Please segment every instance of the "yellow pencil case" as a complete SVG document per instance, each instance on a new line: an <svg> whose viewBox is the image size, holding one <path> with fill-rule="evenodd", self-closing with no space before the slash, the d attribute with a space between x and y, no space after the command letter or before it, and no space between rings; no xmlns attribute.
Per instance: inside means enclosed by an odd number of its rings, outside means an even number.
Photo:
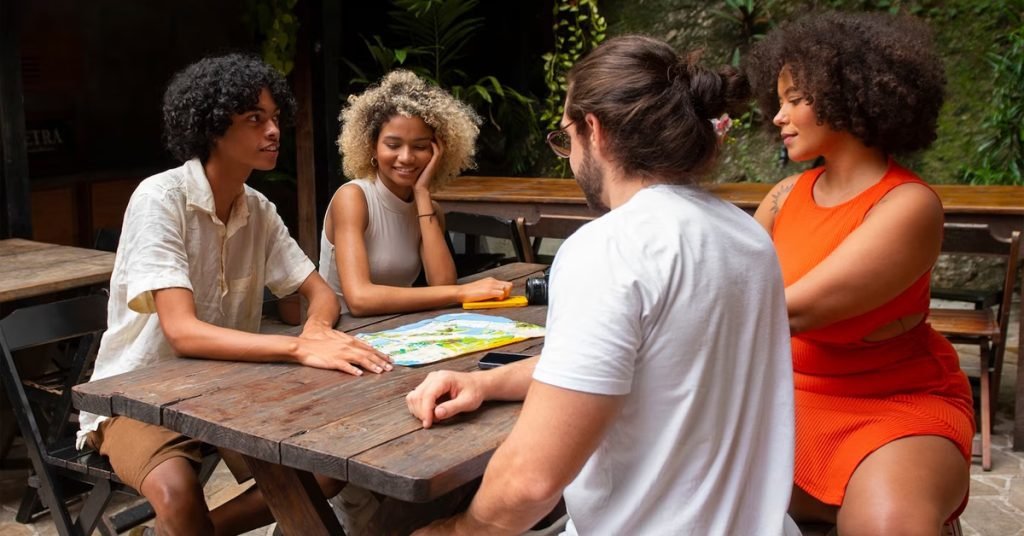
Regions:
<svg viewBox="0 0 1024 536"><path fill-rule="evenodd" d="M462 304L463 309L469 310L480 309L519 307L523 307L529 305L526 296L510 296L509 298L502 300L494 300L471 302L467 302Z"/></svg>

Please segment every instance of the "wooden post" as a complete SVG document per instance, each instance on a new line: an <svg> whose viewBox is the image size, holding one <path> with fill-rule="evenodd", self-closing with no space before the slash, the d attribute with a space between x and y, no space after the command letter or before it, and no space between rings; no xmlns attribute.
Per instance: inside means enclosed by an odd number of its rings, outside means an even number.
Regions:
<svg viewBox="0 0 1024 536"><path fill-rule="evenodd" d="M244 458L254 477L261 493L282 530L285 535L322 536L345 535L344 530L321 491L314 477L307 472L245 456Z"/></svg>
<svg viewBox="0 0 1024 536"><path fill-rule="evenodd" d="M331 197L342 181L341 160L336 141L340 133L339 114L342 101L340 94L339 67L341 60L341 27L342 13L340 0L322 0L319 20L320 28L320 46L315 56L317 63L314 72L314 93L317 97L314 101L315 134L318 141L324 149L321 154L324 156L318 160L317 189L316 201L318 222L321 226Z"/></svg>
<svg viewBox="0 0 1024 536"><path fill-rule="evenodd" d="M0 1L0 238L18 237L23 238L32 238L28 167L26 147L20 48L19 44L22 2L18 0Z"/></svg>
<svg viewBox="0 0 1024 536"><path fill-rule="evenodd" d="M305 0L299 4L300 14L300 24L294 70L292 76L297 104L295 124L296 152L298 235L298 243L305 253L314 261L318 260L318 252L316 202L316 171L317 145L313 130L313 92L312 57L317 35L310 35L318 29L313 15L315 6L320 3L316 0Z"/></svg>
<svg viewBox="0 0 1024 536"><path fill-rule="evenodd" d="M340 0L303 0L299 5L300 26L293 82L298 103L296 123L297 178L299 245L315 261L318 257L319 233L328 204L340 177L340 163L337 147L339 101L338 94L338 69L340 41Z"/></svg>

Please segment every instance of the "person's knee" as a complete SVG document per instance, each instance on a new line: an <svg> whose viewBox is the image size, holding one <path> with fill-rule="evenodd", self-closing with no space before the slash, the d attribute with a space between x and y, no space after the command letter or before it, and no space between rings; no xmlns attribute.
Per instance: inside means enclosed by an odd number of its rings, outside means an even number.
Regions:
<svg viewBox="0 0 1024 536"><path fill-rule="evenodd" d="M320 475L315 476L325 498L331 498L338 494L345 486L347 482Z"/></svg>
<svg viewBox="0 0 1024 536"><path fill-rule="evenodd" d="M788 510L788 514L796 521L800 523L820 523L835 524L838 507L823 503L804 491L798 486L794 485L792 489L791 499Z"/></svg>
<svg viewBox="0 0 1024 536"><path fill-rule="evenodd" d="M194 471L189 463L181 458L174 458L164 462L152 470L143 481L141 492L151 504L158 517L174 517L203 518L208 518L208 512L201 486Z"/></svg>

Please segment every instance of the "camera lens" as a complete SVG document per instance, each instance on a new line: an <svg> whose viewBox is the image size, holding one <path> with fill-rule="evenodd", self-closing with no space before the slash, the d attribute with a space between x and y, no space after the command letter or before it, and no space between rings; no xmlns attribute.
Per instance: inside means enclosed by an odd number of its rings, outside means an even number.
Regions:
<svg viewBox="0 0 1024 536"><path fill-rule="evenodd" d="M548 302L548 281L546 277L533 277L527 279L525 286L525 294L529 304L534 305L546 305Z"/></svg>

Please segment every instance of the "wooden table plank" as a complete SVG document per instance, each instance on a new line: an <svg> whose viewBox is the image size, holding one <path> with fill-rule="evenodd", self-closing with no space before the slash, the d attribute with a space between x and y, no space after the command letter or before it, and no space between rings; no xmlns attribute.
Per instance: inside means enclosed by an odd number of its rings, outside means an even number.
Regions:
<svg viewBox="0 0 1024 536"><path fill-rule="evenodd" d="M230 385L223 381L221 374L232 373L232 385L240 378L240 370L246 363L183 358L175 361L144 368L110 378L89 382L75 387L73 395L75 406L80 409L103 415L130 413L142 421L160 423L154 416L147 416L148 406L161 407L202 394L206 394ZM505 279L521 279L518 288L522 289L522 282L527 277L538 273L546 266L534 264L516 263L500 267L485 274L463 279L469 281L492 274ZM357 318L346 314L339 323L339 329L350 331L398 318L401 315L385 315L367 318ZM289 365L276 364L272 365L258 365L277 369L274 374L284 373ZM385 324L380 329L398 326L409 322L399 320ZM118 402L117 408L111 407L115 398Z"/></svg>
<svg viewBox="0 0 1024 536"><path fill-rule="evenodd" d="M275 463L280 463L280 442L309 428L316 427L341 417L350 410L343 400L345 393L373 391L367 384L379 389L387 389L386 381L396 381L392 374L367 374L360 378L340 372L293 366L286 373L276 376L238 382L233 386L167 406L163 412L164 425L183 434L260 459ZM373 401L364 400L362 404L369 404Z"/></svg>
<svg viewBox="0 0 1024 536"><path fill-rule="evenodd" d="M463 176L451 181L432 195L437 201L460 202L558 204L585 205L586 201L576 181L571 179L491 177ZM947 213L983 213L1024 216L1024 186L982 186L937 184L931 186L938 192ZM773 185L766 183L741 182L737 183L707 183L699 185L710 192L745 209L754 209L761 202Z"/></svg>
<svg viewBox="0 0 1024 536"><path fill-rule="evenodd" d="M348 460L347 480L352 483L389 496L412 502L429 502L479 477L493 452L514 426L521 404L487 404L477 412L457 417L426 430L406 409L403 395L359 414L282 443L282 452L290 454L287 463L300 459L336 458ZM502 349L535 355L540 353L544 342L530 339ZM479 358L484 352L449 362L460 366L450 370L473 371ZM364 430L369 433L355 434L342 432ZM536 317L523 316L520 320L533 321ZM538 307L534 315L545 312Z"/></svg>
<svg viewBox="0 0 1024 536"><path fill-rule="evenodd" d="M413 388L431 371L453 366L443 363L413 369L402 367L384 374L365 374L359 378L338 372L296 367L280 375L243 381L233 381L233 385L163 406L163 424L186 435L271 462L281 463L280 442L379 404L381 400L403 396ZM391 329L443 314L462 310L452 308L391 318L372 325L372 331ZM515 319L543 323L544 308L533 308L502 310L504 316ZM260 369L260 365L238 363L239 367ZM330 476L346 478L339 469ZM516 279L520 289L526 277ZM255 407L261 408L257 415L251 410Z"/></svg>
<svg viewBox="0 0 1024 536"><path fill-rule="evenodd" d="M542 214L587 216L595 218L598 214L587 207L585 198L575 181L570 179L490 177L462 176L450 182L432 195L445 210L496 215L503 217L522 217L531 222L536 221ZM983 223L991 225L998 237L1008 237L1010 230L1024 228L1024 187L1009 186L932 185L942 200L947 221ZM738 183L709 183L699 185L704 189L752 213L774 185L763 183L742 182Z"/></svg>
<svg viewBox="0 0 1024 536"><path fill-rule="evenodd" d="M420 425L404 408L404 397L431 372L437 370L471 370L476 362L470 358L462 358L448 362L438 363L419 368L397 367L391 372L352 384L351 389L334 394L337 406L329 414L323 413L320 419L302 419L297 425L283 432L278 440L282 463L298 468L315 471L337 479L348 480L348 458L369 448L391 440L395 436L385 437L390 434L408 434L409 424ZM402 409L398 415L405 425L386 425L382 414L393 407ZM373 429L375 434L363 436L362 431ZM359 436L346 436L357 431Z"/></svg>
<svg viewBox="0 0 1024 536"><path fill-rule="evenodd" d="M267 366L271 377L289 371L289 364L258 365L235 362L184 358L152 367L148 367L110 378L90 382L74 387L73 398L76 408L102 415L119 414L160 425L159 408L238 384L243 379L253 375L260 378L268 377L268 372L260 369ZM513 263L479 275L463 278L466 282L490 275L504 279L519 280L519 289L526 277L539 273L546 266L537 264ZM402 315L388 315L360 318L345 314L339 323L339 329L353 331L396 319ZM383 325L380 329L402 325L410 321L397 320ZM227 383L224 378L230 375L231 382Z"/></svg>
<svg viewBox="0 0 1024 536"><path fill-rule="evenodd" d="M34 241L23 239L12 238L8 239L0 240L0 260L5 260L4 257L15 255L19 255L27 252L36 251L41 249L59 247L55 244Z"/></svg>
<svg viewBox="0 0 1024 536"><path fill-rule="evenodd" d="M123 374L78 385L73 390L73 398L76 408L104 415L122 415L153 424L162 424L161 413L163 407L220 390L254 378L264 379L285 373L296 366L279 363L257 364L202 359L178 358Z"/></svg>
<svg viewBox="0 0 1024 536"><path fill-rule="evenodd" d="M115 254L103 251L50 244L19 239L0 240L0 303L25 298L32 297L78 287L108 282L113 269Z"/></svg>
<svg viewBox="0 0 1024 536"><path fill-rule="evenodd" d="M1024 217L1024 187L1018 186L945 185L932 185L939 194L946 213L983 213L1005 215L1014 215Z"/></svg>
<svg viewBox="0 0 1024 536"><path fill-rule="evenodd" d="M421 429L421 423L407 411L404 396L417 385L433 370L473 371L477 369L477 361L486 352L479 352L428 367L412 369L402 367L398 370L403 376L404 391L393 392L385 396L380 392L373 393L373 399L386 401L365 408L302 434L281 441L281 463L294 467L318 472L344 480L349 480L347 459L401 436ZM533 339L502 347L503 351L522 352L534 355L538 354L543 343ZM383 493L383 489L373 489Z"/></svg>
<svg viewBox="0 0 1024 536"><path fill-rule="evenodd" d="M489 403L475 412L456 416L427 430L421 429L393 440L352 458L349 463L348 482L410 502L425 502L444 494L482 475L493 452L504 440L514 425L521 407L521 403Z"/></svg>
<svg viewBox="0 0 1024 536"><path fill-rule="evenodd" d="M489 277L493 277L500 280L511 281L536 274L547 267L541 264L517 263L512 263L498 267L484 273L470 275L460 279L459 283L466 283ZM346 312L334 328L347 332L359 330L370 325L401 316L400 314L388 314L364 317L355 317Z"/></svg>
<svg viewBox="0 0 1024 536"><path fill-rule="evenodd" d="M77 407L102 414L124 415L143 421L162 425L219 446L232 449L256 458L276 463L281 461L281 442L356 414L391 398L401 399L432 370L456 366L448 362L415 369L401 367L389 373L356 377L337 372L283 364L260 364L183 358L79 386L74 394ZM450 308L410 315L384 315L367 319L343 318L340 325L362 331L389 329L460 309ZM526 279L544 269L543 265L512 264L492 271L486 275L512 280L520 292ZM500 311L509 317L544 323L543 307ZM347 463L341 463L328 473L341 478L347 475ZM475 358L459 366L468 369L475 367ZM322 470L315 464L296 464L302 468Z"/></svg>

